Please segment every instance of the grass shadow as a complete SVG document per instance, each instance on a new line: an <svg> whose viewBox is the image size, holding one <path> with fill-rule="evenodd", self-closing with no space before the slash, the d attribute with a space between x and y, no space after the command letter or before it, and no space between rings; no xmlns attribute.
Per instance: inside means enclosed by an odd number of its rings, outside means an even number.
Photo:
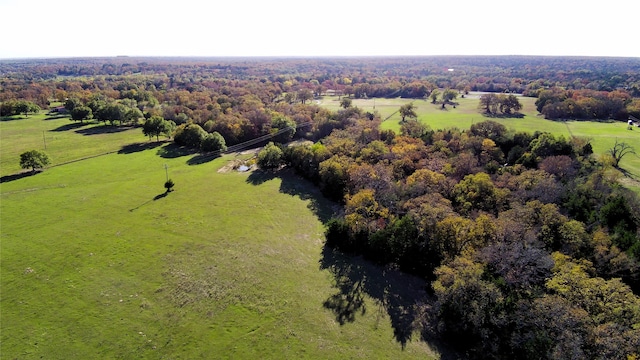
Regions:
<svg viewBox="0 0 640 360"><path fill-rule="evenodd" d="M220 154L216 153L212 153L214 154L198 154L188 160L187 163L189 165L198 165L206 163L215 160L215 159L220 157Z"/></svg>
<svg viewBox="0 0 640 360"><path fill-rule="evenodd" d="M153 149L161 145L163 143L161 142L149 142L145 143L136 143L125 145L118 151L118 154L129 154L139 152L146 150Z"/></svg>
<svg viewBox="0 0 640 360"><path fill-rule="evenodd" d="M85 126L89 124L85 123L82 123L74 122L75 123L71 123L60 126L54 129L48 130L51 132L62 132L77 129Z"/></svg>
<svg viewBox="0 0 640 360"><path fill-rule="evenodd" d="M10 182L35 175L41 172L42 171L25 171L27 172L23 172L10 175L7 175L0 177L0 183Z"/></svg>
<svg viewBox="0 0 640 360"><path fill-rule="evenodd" d="M77 130L74 132L84 135L88 135L88 136L92 135L109 134L123 132L132 128L124 126L106 125L97 125L89 128Z"/></svg>
<svg viewBox="0 0 640 360"><path fill-rule="evenodd" d="M177 145L174 143L170 143L160 148L157 153L160 157L170 159L191 155L195 153L195 151L191 149L181 146Z"/></svg>

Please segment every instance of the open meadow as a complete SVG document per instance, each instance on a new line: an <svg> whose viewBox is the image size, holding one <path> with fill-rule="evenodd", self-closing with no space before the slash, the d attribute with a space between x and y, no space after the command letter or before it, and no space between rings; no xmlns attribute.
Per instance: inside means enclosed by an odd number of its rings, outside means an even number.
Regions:
<svg viewBox="0 0 640 360"><path fill-rule="evenodd" d="M615 144L616 139L620 142L625 142L635 148L637 154L640 155L640 127L629 131L625 122L560 121L547 120L537 113L535 105L536 98L519 96L519 100L523 106L521 112L524 116L517 118L488 118L478 112L479 94L471 92L468 96L456 100L459 104L454 108L448 105L444 111L440 105L433 104L428 100L419 100L395 98L391 99L354 99L351 104L360 108L364 111L378 112L383 120L382 128L399 132L401 118L398 112L399 107L412 101L416 107L415 111L418 115L418 120L435 130L456 127L460 129L468 129L472 124L490 119L503 124L513 131L522 131L526 132L545 131L568 138L572 136L591 138L594 154L602 155ZM621 182L640 195L640 157L630 154L621 160L620 167L627 171L627 175L622 177ZM325 97L319 101L320 105L335 110L340 109L340 100L336 97Z"/></svg>
<svg viewBox="0 0 640 360"><path fill-rule="evenodd" d="M314 186L289 173L217 171L242 156L228 155L210 161L166 143L148 143L139 128L120 131L99 124L80 125L63 118L46 120L43 114L1 123L0 243L1 299L0 356L9 359L171 358L252 359L438 358L437 346L421 340L418 326L425 282L324 248L323 223L333 212L333 204L324 199ZM45 144L53 166L33 176L10 177L19 171L19 153L32 148L43 150ZM175 191L165 195L163 185L167 175L175 182Z"/></svg>

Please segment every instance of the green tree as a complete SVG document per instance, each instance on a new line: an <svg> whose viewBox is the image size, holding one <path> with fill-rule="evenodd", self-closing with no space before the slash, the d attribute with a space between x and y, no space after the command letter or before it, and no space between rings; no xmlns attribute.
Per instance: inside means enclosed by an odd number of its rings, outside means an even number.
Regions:
<svg viewBox="0 0 640 360"><path fill-rule="evenodd" d="M64 102L64 106L67 111L72 112L75 108L83 105L81 101L77 98L69 98Z"/></svg>
<svg viewBox="0 0 640 360"><path fill-rule="evenodd" d="M522 106L518 99L515 95L509 94L511 95L503 96L499 97L500 107L500 111L505 114L510 114L514 111L517 112L521 110Z"/></svg>
<svg viewBox="0 0 640 360"><path fill-rule="evenodd" d="M442 98L443 102L450 102L456 99L458 95L458 93L457 91L453 89L448 88L444 90L442 94Z"/></svg>
<svg viewBox="0 0 640 360"><path fill-rule="evenodd" d="M256 162L261 168L266 169L271 169L279 167L283 162L284 157L284 153L281 148L272 142L270 142L258 153Z"/></svg>
<svg viewBox="0 0 640 360"><path fill-rule="evenodd" d="M304 105L307 100L313 99L313 94L310 90L306 89L305 89L298 91L297 96L297 97Z"/></svg>
<svg viewBox="0 0 640 360"><path fill-rule="evenodd" d="M35 150L31 150L26 152L25 152L20 155L20 164L21 168L26 169L31 168L34 173L37 169L41 169L50 164L50 160L49 156L45 153L41 151Z"/></svg>
<svg viewBox="0 0 640 360"><path fill-rule="evenodd" d="M402 122L405 122L405 118L409 117L410 118L416 119L417 115L415 110L416 108L414 104L412 103L407 103L409 104L402 105L399 110L402 120Z"/></svg>
<svg viewBox="0 0 640 360"><path fill-rule="evenodd" d="M352 100L349 98L345 98L347 97L343 98L342 98L340 102L340 106L345 109L346 109L352 106Z"/></svg>
<svg viewBox="0 0 640 360"><path fill-rule="evenodd" d="M214 132L207 135L203 140L201 144L201 150L204 152L222 151L220 152L226 151L227 147L224 137L218 132Z"/></svg>
<svg viewBox="0 0 640 360"><path fill-rule="evenodd" d="M296 123L291 119L289 117L279 113L275 113L272 118L271 127L271 132L274 136L273 137L273 141L281 143L287 143L292 139L295 134L296 130Z"/></svg>
<svg viewBox="0 0 640 360"><path fill-rule="evenodd" d="M36 113L40 111L41 109L38 105L32 102L28 101L20 100L22 101L18 101L15 107L15 112L24 114L27 118L29 113Z"/></svg>
<svg viewBox="0 0 640 360"><path fill-rule="evenodd" d="M157 141L159 141L159 136L165 134L168 138L175 127L172 121L166 120L160 116L155 115L145 121L142 128L143 134L151 138L154 136L156 137Z"/></svg>
<svg viewBox="0 0 640 360"><path fill-rule="evenodd" d="M435 104L439 95L440 95L440 91L439 91L436 89L435 89L430 93L429 98L430 98L432 103Z"/></svg>
<svg viewBox="0 0 640 360"><path fill-rule="evenodd" d="M497 97L494 93L488 93L481 95L479 102L479 107L487 114L492 114L494 109L496 108L497 100L498 102Z"/></svg>
<svg viewBox="0 0 640 360"><path fill-rule="evenodd" d="M70 110L71 119L75 121L78 121L83 122L83 120L87 120L92 118L93 117L93 113L90 107L79 105L78 106L74 106L72 110Z"/></svg>
<svg viewBox="0 0 640 360"><path fill-rule="evenodd" d="M137 108L133 107L135 108L129 108L124 115L123 119L126 123L130 124L135 125L137 124L138 120L144 117L142 112Z"/></svg>
<svg viewBox="0 0 640 360"><path fill-rule="evenodd" d="M188 124L183 124L177 127L174 134L174 140L176 144L196 149L200 149L202 142L209 134L197 124L190 123Z"/></svg>

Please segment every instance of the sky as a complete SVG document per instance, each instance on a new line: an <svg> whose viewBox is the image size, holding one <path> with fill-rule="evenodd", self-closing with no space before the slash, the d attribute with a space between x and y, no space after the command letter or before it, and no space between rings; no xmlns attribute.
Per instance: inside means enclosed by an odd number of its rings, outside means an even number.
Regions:
<svg viewBox="0 0 640 360"><path fill-rule="evenodd" d="M15 58L36 58L130 56L362 56L445 55L519 55L640 57L640 0L602 0L581 2L566 0L466 0L444 1L414 0L329 0L315 1L293 0L173 0L106 0L100 1L70 0L0 0L0 59Z"/></svg>

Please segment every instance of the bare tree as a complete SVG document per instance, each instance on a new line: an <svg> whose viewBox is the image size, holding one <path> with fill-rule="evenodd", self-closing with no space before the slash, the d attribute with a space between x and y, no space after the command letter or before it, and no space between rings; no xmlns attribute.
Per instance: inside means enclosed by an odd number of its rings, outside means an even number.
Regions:
<svg viewBox="0 0 640 360"><path fill-rule="evenodd" d="M618 168L620 162L625 155L630 154L636 154L635 149L630 145L624 142L618 142L617 138L614 146L607 151L612 157L614 161L614 167Z"/></svg>

